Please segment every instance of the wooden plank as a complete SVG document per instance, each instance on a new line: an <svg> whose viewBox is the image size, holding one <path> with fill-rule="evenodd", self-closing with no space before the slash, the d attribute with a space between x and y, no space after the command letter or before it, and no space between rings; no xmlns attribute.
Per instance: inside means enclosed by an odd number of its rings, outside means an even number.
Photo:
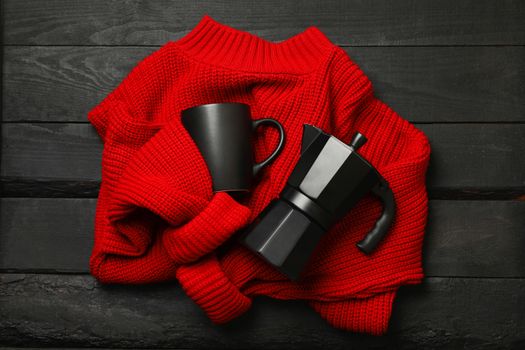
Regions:
<svg viewBox="0 0 525 350"><path fill-rule="evenodd" d="M414 122L506 122L525 121L525 105L522 100L525 93L525 47L359 47L346 49L354 61L359 64L372 81L378 96L404 117ZM3 109L4 121L39 121L68 122L86 121L87 113L118 85L134 65L158 48L116 47L6 47L5 52L4 81L5 89Z"/></svg>
<svg viewBox="0 0 525 350"><path fill-rule="evenodd" d="M8 122L17 121L87 121L87 113L115 88L139 61L157 49L155 48L111 48L55 47L5 47L4 78L5 90L3 108L3 120Z"/></svg>
<svg viewBox="0 0 525 350"><path fill-rule="evenodd" d="M425 273L429 276L516 277L525 277L525 258L518 247L525 247L525 237L522 232L525 227L525 201L457 201L435 200L430 202L428 223L425 236L423 255Z"/></svg>
<svg viewBox="0 0 525 350"><path fill-rule="evenodd" d="M525 159L522 150L524 142L525 130L525 124L427 124L423 125L417 125L429 138L432 148L432 152L428 176L428 183L429 187L446 188L465 188L472 187L476 188L513 187L524 189L525 185Z"/></svg>
<svg viewBox="0 0 525 350"><path fill-rule="evenodd" d="M372 82L379 97L405 118L414 122L525 122L525 105L522 100L525 95L525 47L436 47L372 48L346 48L351 58L359 65Z"/></svg>
<svg viewBox="0 0 525 350"><path fill-rule="evenodd" d="M34 0L5 0L5 43L15 45L156 45L179 38L196 25L204 13L210 14L213 18L237 29L246 30L270 40L279 41L300 32L310 25L316 25L337 44L350 45L523 45L525 41L525 4L518 0L495 1L487 0L471 0L465 1L445 0L437 2L430 0L415 0L392 3L388 0L358 1L327 0L320 3L316 1L283 1L275 0L260 2L236 0L232 1L207 1L197 7L192 0L178 1L161 0L142 2L93 0L86 2L73 2L66 0L49 0L45 2Z"/></svg>
<svg viewBox="0 0 525 350"><path fill-rule="evenodd" d="M424 261L425 273L429 276L516 277L525 277L525 262L521 250L516 248L525 246L525 236L521 234L525 223L525 201L430 201L429 222L425 236ZM1 202L0 269L7 271L41 271L87 273L89 255L92 247L94 211L95 211L96 199L55 199L3 198ZM61 220L56 220L58 212Z"/></svg>
<svg viewBox="0 0 525 350"><path fill-rule="evenodd" d="M51 271L87 273L89 257L93 244L93 230L95 214L96 199L15 199L1 198L0 203L0 269L9 270L29 270L42 272Z"/></svg>
<svg viewBox="0 0 525 350"><path fill-rule="evenodd" d="M4 124L2 130L2 143L1 176L8 176L53 179L100 180L102 144L94 128L87 124L76 124L46 123L44 124Z"/></svg>
<svg viewBox="0 0 525 350"><path fill-rule="evenodd" d="M525 279L472 279L428 278L422 286L402 288L396 300L388 334L382 338L340 331L331 327L302 302L273 300L259 297L250 310L240 318L222 326L213 325L196 305L184 295L181 289L174 284L139 286L101 286L88 276L27 275L9 274L0 276L0 314L7 315L0 320L0 336L6 346L60 347L65 346L75 347L206 348L294 349L309 348L401 348L405 349L480 348L517 349L525 345L525 325L522 316L525 312Z"/></svg>
<svg viewBox="0 0 525 350"><path fill-rule="evenodd" d="M481 189L514 188L524 193L525 181L525 164L522 151L525 132L525 124L421 124L416 125L427 134L432 146L431 162L428 179L429 189ZM102 145L93 127L88 124L42 123L9 123L3 125L2 136L1 176L10 179L88 181L98 181L100 177Z"/></svg>

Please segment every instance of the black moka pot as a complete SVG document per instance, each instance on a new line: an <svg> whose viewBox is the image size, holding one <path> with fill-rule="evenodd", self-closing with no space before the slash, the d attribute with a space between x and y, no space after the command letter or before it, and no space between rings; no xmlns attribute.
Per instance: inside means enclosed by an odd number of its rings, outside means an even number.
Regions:
<svg viewBox="0 0 525 350"><path fill-rule="evenodd" d="M388 230L395 216L395 204L393 194L386 181L371 164L356 152L367 140L362 134L356 133L349 145L313 126L305 124L304 128L300 158L279 197L268 205L240 237L240 242L258 254L292 279L297 279L306 264L323 234L327 231L351 209L362 197L371 192L383 201L383 212L373 228L357 246L362 252L369 254L374 250Z"/></svg>

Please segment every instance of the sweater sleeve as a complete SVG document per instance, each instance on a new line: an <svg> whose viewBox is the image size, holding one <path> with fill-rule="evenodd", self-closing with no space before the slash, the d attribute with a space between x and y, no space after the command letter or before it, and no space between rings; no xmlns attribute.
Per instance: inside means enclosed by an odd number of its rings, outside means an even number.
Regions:
<svg viewBox="0 0 525 350"><path fill-rule="evenodd" d="M320 248L319 256L330 255L332 260L331 264L321 260L316 261L315 268L320 274L312 273L311 277L320 286L337 284L339 291L346 291L348 299L323 301L312 298L311 305L326 320L337 327L354 331L363 331L375 334L382 334L386 331L396 291L401 285L419 283L423 277L422 262L422 244L427 216L428 204L425 179L430 153L430 147L426 136L375 96L370 81L342 49L334 63L332 94L333 134L348 143L357 130L369 140L358 152L373 165L389 184L394 194L397 209L393 224L388 233L373 254L366 256L355 248L355 243L363 237L361 233L345 243L338 239L338 246L344 247L345 251L339 251L330 241L330 236ZM363 232L368 232L378 217L369 214L375 211L363 212L357 208L343 219L334 230L335 234L349 232L357 226L362 219L367 222L361 227ZM340 268L349 258L350 251L354 254L347 270ZM360 286L368 285L352 291L352 282L361 280ZM352 269L360 271L360 276L353 275ZM379 203L373 203L378 210ZM386 267L384 261L390 262Z"/></svg>
<svg viewBox="0 0 525 350"><path fill-rule="evenodd" d="M188 133L183 131L183 127L179 120L174 120L161 128L130 157L120 175L111 188L107 212L108 221L119 231L124 243L129 242L136 246L148 246L143 243L144 237L152 235L152 230L136 230L140 223L133 221L141 211L145 210L162 219L163 224L159 228L165 248L175 263L179 264L194 261L214 250L248 222L251 212L249 208L239 203L226 193L213 193L210 173L200 152ZM112 137L129 141L139 139L141 132L130 134L132 125L124 124L112 133ZM114 165L107 161L105 168L110 174ZM106 158L115 152L107 151ZM124 150L120 144L119 152Z"/></svg>

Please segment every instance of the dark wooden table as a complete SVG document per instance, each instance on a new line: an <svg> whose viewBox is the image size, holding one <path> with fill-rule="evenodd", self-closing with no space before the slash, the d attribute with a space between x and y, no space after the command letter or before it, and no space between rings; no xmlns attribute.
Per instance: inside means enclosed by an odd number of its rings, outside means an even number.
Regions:
<svg viewBox="0 0 525 350"><path fill-rule="evenodd" d="M476 0L348 1L191 1L61 0L35 1L5 0L3 4L3 38L0 271L0 345L14 347L195 348L360 348L525 348L525 2ZM372 79L379 97L428 134L433 150L429 175L430 215L425 244L425 284L402 288L396 302L389 332L384 338L352 334L333 329L302 303L259 299L246 315L226 326L214 327L175 283L149 286L101 286L88 275L88 259L92 245L93 220L100 175L101 143L86 118L87 111L101 101L137 63L167 41L182 37L206 13L226 24L278 42L314 24L345 49Z"/></svg>

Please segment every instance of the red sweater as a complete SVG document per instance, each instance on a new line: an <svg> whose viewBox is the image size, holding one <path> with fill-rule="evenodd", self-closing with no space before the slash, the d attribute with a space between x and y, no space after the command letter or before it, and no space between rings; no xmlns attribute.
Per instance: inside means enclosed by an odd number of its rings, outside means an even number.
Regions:
<svg viewBox="0 0 525 350"><path fill-rule="evenodd" d="M168 43L139 63L117 88L89 113L89 119L103 139L102 182L96 212L95 243L90 262L91 273L103 283L144 283L177 279L187 294L217 323L227 322L248 310L255 295L264 295L280 299L302 299L331 324L342 329L379 334L386 332L395 293L401 285L419 283L422 278L421 249L427 214L425 179L430 150L426 136L375 97L369 80L343 50L334 44L317 27L311 27L283 42L273 43L249 33L224 25L205 15L195 27L181 39ZM301 281L293 282L237 243L232 236L256 217L267 204L279 194L298 159L304 122L312 124L347 142L357 129L369 139L359 152L375 166L392 187L398 209L392 228L377 250L370 257L361 253L355 245L370 229L380 214L381 204L371 196L365 198L332 229L323 238L305 270ZM286 142L281 155L265 170L247 199L236 201L226 193L213 194L210 176L202 157L180 121L180 111L193 106L216 102L242 102L250 105L254 119L272 117L281 122L286 132ZM277 132L271 128L262 128L255 142L256 161L265 158L277 143Z"/></svg>

